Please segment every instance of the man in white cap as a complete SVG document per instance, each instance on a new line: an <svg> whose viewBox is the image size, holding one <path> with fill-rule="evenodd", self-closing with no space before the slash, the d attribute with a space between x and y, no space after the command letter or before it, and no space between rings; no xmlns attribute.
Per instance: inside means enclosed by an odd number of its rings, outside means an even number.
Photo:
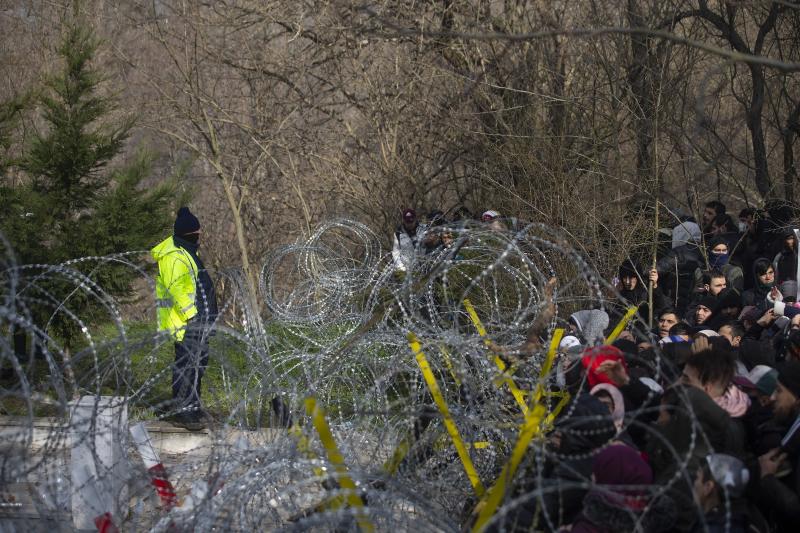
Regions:
<svg viewBox="0 0 800 533"><path fill-rule="evenodd" d="M507 229L502 222L500 213L494 210L487 210L482 214L481 218L482 222L487 223L492 230L501 231Z"/></svg>

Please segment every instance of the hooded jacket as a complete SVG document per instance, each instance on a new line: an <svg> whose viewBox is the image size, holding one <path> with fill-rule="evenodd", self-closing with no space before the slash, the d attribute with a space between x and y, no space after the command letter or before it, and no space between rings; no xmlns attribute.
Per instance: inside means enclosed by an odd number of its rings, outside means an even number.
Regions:
<svg viewBox="0 0 800 533"><path fill-rule="evenodd" d="M675 247L657 262L656 268L659 273L659 286L665 294L669 295L671 299L676 300L678 309L685 309L692 297L695 288L694 277L695 271L704 265L703 257L697 244L693 242Z"/></svg>
<svg viewBox="0 0 800 533"><path fill-rule="evenodd" d="M156 279L156 300L159 331L167 331L177 343L183 340L188 322L196 317L211 321L215 320L217 313L216 295L209 276L196 253L197 245L173 236L169 236L151 250L151 254L158 264L159 273Z"/></svg>
<svg viewBox="0 0 800 533"><path fill-rule="evenodd" d="M412 265L417 248L427 228L424 224L418 224L415 229L409 232L401 225L394 233L393 238L392 257L396 270L404 272L408 270Z"/></svg>
<svg viewBox="0 0 800 533"><path fill-rule="evenodd" d="M654 533L670 530L674 522L675 509L672 501L667 497L661 497L651 501L649 488L653 481L652 470L637 451L627 446L615 444L607 447L596 456L593 462L592 471L596 485L590 490L584 499L581 513L572 526L571 532L584 533L621 533L639 531Z"/></svg>
<svg viewBox="0 0 800 533"><path fill-rule="evenodd" d="M625 411L624 398L618 388L612 384L608 383L599 383L590 390L591 395L595 396L604 391L611 397L613 404L613 411L611 412L612 420L619 431L622 428L625 416Z"/></svg>
<svg viewBox="0 0 800 533"><path fill-rule="evenodd" d="M589 347L591 347L598 343L603 341L605 337L604 332L609 325L610 320L608 314L604 311L595 309L593 310L584 310L573 313L570 318L576 326L577 330L586 342Z"/></svg>
<svg viewBox="0 0 800 533"><path fill-rule="evenodd" d="M742 295L742 304L744 307L753 306L762 314L766 311L769 306L767 298L775 282L769 285L762 284L758 275L756 274L754 265L752 274L753 282L753 288L744 291Z"/></svg>

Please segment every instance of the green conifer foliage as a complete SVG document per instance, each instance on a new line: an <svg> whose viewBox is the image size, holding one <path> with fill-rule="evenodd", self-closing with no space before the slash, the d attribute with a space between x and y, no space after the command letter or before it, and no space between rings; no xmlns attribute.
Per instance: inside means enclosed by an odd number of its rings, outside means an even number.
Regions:
<svg viewBox="0 0 800 533"><path fill-rule="evenodd" d="M150 157L142 150L130 161L119 160L134 121L129 118L119 119L117 99L102 92L107 79L92 65L99 43L89 30L78 25L67 28L59 49L63 69L48 80L38 99L44 125L14 166L25 175L22 184L10 185L5 180L0 187L0 198L8 208L0 224L0 230L8 238L20 264L58 264L79 258L148 249L167 233L174 214L175 179L166 179L157 187L144 188L141 183L151 172ZM41 309L32 310L38 325L70 346L82 333L74 320L68 316L67 309L88 323L108 319L108 313L85 286L76 291L74 282L50 278L45 282L35 282L43 301ZM112 261L75 262L69 266L87 275L107 292L116 297L130 294L133 279L129 270Z"/></svg>

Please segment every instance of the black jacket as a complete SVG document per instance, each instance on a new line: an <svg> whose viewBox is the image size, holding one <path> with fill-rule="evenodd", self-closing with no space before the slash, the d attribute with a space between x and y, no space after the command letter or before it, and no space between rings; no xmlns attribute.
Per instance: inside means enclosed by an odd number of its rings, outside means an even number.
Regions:
<svg viewBox="0 0 800 533"><path fill-rule="evenodd" d="M702 520L698 520L691 529L691 533L746 533L748 530L748 521L747 516L736 508L732 501L729 513L723 508L715 508L704 516Z"/></svg>
<svg viewBox="0 0 800 533"><path fill-rule="evenodd" d="M613 326L623 316L629 306L637 306L640 317L648 317L649 291L648 284L637 283L636 287L632 290L623 290L619 292L620 300L618 308L614 310L610 313ZM663 292L660 286L653 288L653 294L654 314L670 304L669 300Z"/></svg>
<svg viewBox="0 0 800 533"><path fill-rule="evenodd" d="M704 261L699 249L696 245L684 245L673 249L658 261L656 267L659 273L659 285L663 292L670 300L677 301L676 307L682 312L687 308L692 298L695 287L694 276L696 269L704 267Z"/></svg>
<svg viewBox="0 0 800 533"><path fill-rule="evenodd" d="M676 527L686 532L701 517L693 499L693 474L707 455L713 451L739 455L741 451L735 450L739 445L731 432L731 420L728 414L711 399L705 392L693 387L678 386L665 392L663 404L670 414L669 420L666 424L654 427L646 450L658 484L669 485L667 492L677 504Z"/></svg>
<svg viewBox="0 0 800 533"><path fill-rule="evenodd" d="M213 282L202 261L197 254L199 245L177 236L173 236L173 241L175 245L181 247L189 253L197 266L198 270L198 281L195 296L195 303L198 313L194 319L203 322L210 323L215 321L218 315L217 301Z"/></svg>
<svg viewBox="0 0 800 533"><path fill-rule="evenodd" d="M771 474L760 478L758 489L759 502L766 517L777 525L777 532L792 532L797 531L800 524L800 432L799 430L784 448L789 455L788 461L792 468L789 474L780 478Z"/></svg>

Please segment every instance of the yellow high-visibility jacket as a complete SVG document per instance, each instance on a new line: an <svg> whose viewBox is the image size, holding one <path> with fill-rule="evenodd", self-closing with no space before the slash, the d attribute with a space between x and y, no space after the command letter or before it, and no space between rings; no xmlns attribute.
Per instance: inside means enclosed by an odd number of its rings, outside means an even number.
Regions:
<svg viewBox="0 0 800 533"><path fill-rule="evenodd" d="M198 277L198 268L194 260L188 252L174 244L172 235L153 248L151 254L158 264L159 272L156 281L156 300L159 331L167 330L178 343L183 340L186 325L198 312L195 302L196 289Z"/></svg>

